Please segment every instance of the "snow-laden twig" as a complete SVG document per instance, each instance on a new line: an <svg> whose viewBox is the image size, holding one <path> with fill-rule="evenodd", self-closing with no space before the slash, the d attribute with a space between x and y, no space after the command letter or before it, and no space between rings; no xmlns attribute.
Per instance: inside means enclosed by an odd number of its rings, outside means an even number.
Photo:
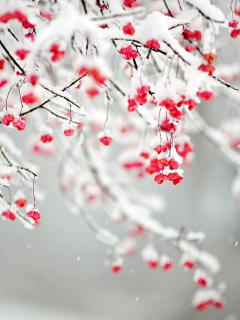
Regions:
<svg viewBox="0 0 240 320"><path fill-rule="evenodd" d="M221 156L230 164L235 168L238 170L240 169L240 154L236 151L231 148L228 143L226 139L220 131L220 130L211 127L207 125L207 124L197 111L194 110L194 112L189 112L189 110L186 110L188 116L190 120L194 125L199 132L209 141L210 141L218 151Z"/></svg>

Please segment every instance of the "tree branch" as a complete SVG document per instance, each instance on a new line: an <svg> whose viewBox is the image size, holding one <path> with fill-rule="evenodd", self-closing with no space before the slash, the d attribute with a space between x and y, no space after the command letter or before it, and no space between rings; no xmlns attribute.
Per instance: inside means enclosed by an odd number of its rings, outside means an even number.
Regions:
<svg viewBox="0 0 240 320"><path fill-rule="evenodd" d="M143 219L135 215L133 216L124 210L126 209L121 207L121 214L127 219L132 222L136 225L141 227L147 232L153 236L157 237L166 242L182 253L190 253L201 268L205 269L208 272L214 273L210 266L204 257L209 253L200 250L193 246L188 239L183 237L182 232L176 232L176 236L172 237L168 236L167 228L164 227L158 223L154 218L148 217ZM118 198L118 192L113 193L103 182L100 174L97 169L94 165L89 152L88 153L87 144L84 144L82 149L87 161L87 164L96 182L106 195L111 199L112 203L116 203L121 204L122 200ZM217 264L219 263L213 257L214 262ZM106 172L104 172L104 176L106 176Z"/></svg>
<svg viewBox="0 0 240 320"><path fill-rule="evenodd" d="M46 100L39 105L27 111L20 114L20 116L23 116L32 112L40 108L43 108L43 106L49 102L53 99L59 95L56 93L53 94L55 95L50 98ZM86 72L85 74L81 76L62 89L61 91L65 91L79 81L86 76ZM46 108L43 109L45 109L50 112L54 114L55 115L57 115L53 113L53 112ZM67 119L67 118L59 116L57 117L61 117L63 119Z"/></svg>
<svg viewBox="0 0 240 320"><path fill-rule="evenodd" d="M0 39L0 44L6 53L8 55L15 65L16 65L23 75L25 75L25 72L15 59L13 57L9 51L5 46L1 40Z"/></svg>
<svg viewBox="0 0 240 320"><path fill-rule="evenodd" d="M85 0L81 0L84 11L85 14L89 13L87 11L86 3Z"/></svg>
<svg viewBox="0 0 240 320"><path fill-rule="evenodd" d="M222 134L219 130L209 127L202 117L200 115L196 110L190 111L186 108L185 109L185 110L188 116L194 123L199 132L218 150L221 155L225 160L227 162L233 166L236 170L240 170L240 154L234 150L228 145L227 141L222 138Z"/></svg>

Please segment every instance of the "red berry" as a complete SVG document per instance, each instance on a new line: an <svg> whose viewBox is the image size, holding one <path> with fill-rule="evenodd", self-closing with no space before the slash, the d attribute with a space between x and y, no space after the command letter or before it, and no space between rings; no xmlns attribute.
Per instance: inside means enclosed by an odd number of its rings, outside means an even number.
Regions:
<svg viewBox="0 0 240 320"><path fill-rule="evenodd" d="M170 270L173 266L173 263L169 261L168 263L167 261L167 263L163 265L163 270L166 271Z"/></svg>
<svg viewBox="0 0 240 320"><path fill-rule="evenodd" d="M26 104L36 104L34 103L38 102L39 98L32 92L31 92L27 94L22 97L22 101Z"/></svg>
<svg viewBox="0 0 240 320"><path fill-rule="evenodd" d="M148 86L142 86L142 87L137 89L137 97L136 95L135 99L140 105L144 105L147 101L147 94L150 90L150 87Z"/></svg>
<svg viewBox="0 0 240 320"><path fill-rule="evenodd" d="M24 20L23 22L22 20L22 24L23 28L27 29L31 28L31 29L35 28L35 25L31 24L28 20Z"/></svg>
<svg viewBox="0 0 240 320"><path fill-rule="evenodd" d="M199 304L195 307L196 309L196 310L200 311L204 311L208 309L209 308L209 304L207 300L206 302L203 302Z"/></svg>
<svg viewBox="0 0 240 320"><path fill-rule="evenodd" d="M31 75L29 78L29 82L34 86L37 84L38 80L38 76L36 75Z"/></svg>
<svg viewBox="0 0 240 320"><path fill-rule="evenodd" d="M26 57L30 51L28 50L20 49L22 50L19 50L15 51L15 53L20 59L21 60L27 59L26 58Z"/></svg>
<svg viewBox="0 0 240 320"><path fill-rule="evenodd" d="M35 210L30 210L32 211L27 212L27 216L31 217L34 221L35 219L35 221L40 219L41 217L40 213L39 212Z"/></svg>
<svg viewBox="0 0 240 320"><path fill-rule="evenodd" d="M134 236L133 237L141 235L146 234L146 233L145 229L140 226L132 226L132 227L129 232L130 236Z"/></svg>
<svg viewBox="0 0 240 320"><path fill-rule="evenodd" d="M237 20L233 20L229 22L228 25L229 27L233 28L237 28L237 27L239 23L239 21Z"/></svg>
<svg viewBox="0 0 240 320"><path fill-rule="evenodd" d="M216 301L214 303L213 301L213 305L216 306L214 307L218 309L222 309L224 305L223 301Z"/></svg>
<svg viewBox="0 0 240 320"><path fill-rule="evenodd" d="M162 129L166 131L171 132L169 131L175 132L177 128L177 126L172 123L169 118L165 118L163 122L162 122L160 126L161 128ZM165 152L166 150L164 151L163 149L162 152Z"/></svg>
<svg viewBox="0 0 240 320"><path fill-rule="evenodd" d="M103 137L98 140L103 144L103 145L108 146L112 143L112 138L110 137Z"/></svg>
<svg viewBox="0 0 240 320"><path fill-rule="evenodd" d="M13 123L13 127L17 128L19 132L20 131L21 131L25 129L26 127L25 121L22 120L22 118L19 119L14 121Z"/></svg>
<svg viewBox="0 0 240 320"><path fill-rule="evenodd" d="M194 39L195 37L196 41L200 41L202 37L202 36L201 32L197 30L193 32L187 29L185 29L182 34L185 40L186 39Z"/></svg>
<svg viewBox="0 0 240 320"><path fill-rule="evenodd" d="M0 80L0 88L1 88L6 84L8 83L8 80L6 79L2 79L4 80Z"/></svg>
<svg viewBox="0 0 240 320"><path fill-rule="evenodd" d="M211 72L215 71L215 67L213 65L209 64L208 65L202 64L198 69L202 71L202 72L206 72L213 73Z"/></svg>
<svg viewBox="0 0 240 320"><path fill-rule="evenodd" d="M124 55L126 60L136 59L138 56L138 52L136 50L132 49L132 46L131 45L125 48L121 48L120 50L120 53Z"/></svg>
<svg viewBox="0 0 240 320"><path fill-rule="evenodd" d="M33 33L27 33L29 34L25 34L26 39L27 38L30 38L31 41L34 41L35 37L35 34Z"/></svg>
<svg viewBox="0 0 240 320"><path fill-rule="evenodd" d="M182 114L183 116L182 112L177 109L175 102L171 99L167 99L163 100L160 104L160 106L165 106L165 107L169 112L172 117L176 119L181 120L182 118Z"/></svg>
<svg viewBox="0 0 240 320"><path fill-rule="evenodd" d="M194 146L190 143L192 142L184 142L179 144L177 143L176 142L175 147L178 154L184 159L186 159L186 158L188 154L189 153L194 151Z"/></svg>
<svg viewBox="0 0 240 320"><path fill-rule="evenodd" d="M213 94L212 92L205 91L203 92L199 92L197 93L198 97L207 101L212 98Z"/></svg>
<svg viewBox="0 0 240 320"><path fill-rule="evenodd" d="M19 200L15 200L15 202L14 202L17 206L21 208L25 206L27 202L27 200L25 199L17 199Z"/></svg>
<svg viewBox="0 0 240 320"><path fill-rule="evenodd" d="M40 138L40 140L44 143L50 142L54 139L53 138L51 135L47 134L46 135L42 135Z"/></svg>
<svg viewBox="0 0 240 320"><path fill-rule="evenodd" d="M195 263L191 261L185 261L183 265L185 268L189 269L193 269L195 267Z"/></svg>
<svg viewBox="0 0 240 320"><path fill-rule="evenodd" d="M135 31L134 26L133 28L132 23L127 23L122 29L124 34L133 35L134 35Z"/></svg>
<svg viewBox="0 0 240 320"><path fill-rule="evenodd" d="M200 280L199 278L197 282L200 286L205 287L207 286L207 282L206 279L202 278L200 278Z"/></svg>
<svg viewBox="0 0 240 320"><path fill-rule="evenodd" d="M137 109L138 105L134 99L128 99L128 111L131 112L135 111Z"/></svg>
<svg viewBox="0 0 240 320"><path fill-rule="evenodd" d="M185 40L186 39L190 39L194 38L194 33L191 31L187 29L185 29L182 34Z"/></svg>
<svg viewBox="0 0 240 320"><path fill-rule="evenodd" d="M15 10L13 14L13 18L17 19L18 20L20 21L18 22L24 22L22 21L27 20L26 14L25 16L21 11L17 10Z"/></svg>
<svg viewBox="0 0 240 320"><path fill-rule="evenodd" d="M140 156L146 159L150 158L149 157L149 153L145 152L141 152Z"/></svg>
<svg viewBox="0 0 240 320"><path fill-rule="evenodd" d="M217 55L213 53L209 53L207 54L203 54L203 55L204 61L205 59L208 63L212 63L216 58L217 60Z"/></svg>
<svg viewBox="0 0 240 320"><path fill-rule="evenodd" d="M172 108L169 110L170 116L178 120L181 120L182 119L183 113L180 111L175 107L173 108Z"/></svg>
<svg viewBox="0 0 240 320"><path fill-rule="evenodd" d="M107 77L103 76L100 72L100 71L95 68L91 69L90 70L89 68L88 73L97 83L101 84L105 84L106 80L107 82Z"/></svg>
<svg viewBox="0 0 240 320"><path fill-rule="evenodd" d="M162 174L164 173L159 173L159 174L155 176L154 181L158 183L158 184L162 184L163 182L167 180L167 175ZM158 166L157 169L158 171Z"/></svg>
<svg viewBox="0 0 240 320"><path fill-rule="evenodd" d="M238 7L237 9L236 7L235 14L239 16L240 16L240 7Z"/></svg>
<svg viewBox="0 0 240 320"><path fill-rule="evenodd" d="M6 23L10 20L14 18L12 13L8 12L6 12L6 13L0 16L0 22L5 23Z"/></svg>
<svg viewBox="0 0 240 320"><path fill-rule="evenodd" d="M4 59L0 59L0 70L3 70L4 68L4 66L6 61Z"/></svg>
<svg viewBox="0 0 240 320"><path fill-rule="evenodd" d="M4 115L1 121L1 123L5 125L5 126L9 126L11 122L13 122L15 118L14 117L12 114L6 114L8 115Z"/></svg>
<svg viewBox="0 0 240 320"><path fill-rule="evenodd" d="M76 128L80 130L82 130L83 124L81 123L79 123Z"/></svg>
<svg viewBox="0 0 240 320"><path fill-rule="evenodd" d="M175 185L181 182L182 179L183 181L183 177L181 176L176 172L174 173L169 173L167 177L168 180L173 182L174 186Z"/></svg>
<svg viewBox="0 0 240 320"><path fill-rule="evenodd" d="M16 216L13 212L9 211L4 211L6 212L2 212L2 216L13 221L16 219Z"/></svg>
<svg viewBox="0 0 240 320"><path fill-rule="evenodd" d="M100 7L102 10L106 9L105 4L101 5L99 5L96 1L96 6Z"/></svg>
<svg viewBox="0 0 240 320"><path fill-rule="evenodd" d="M197 105L196 101L192 99L189 100L184 102L184 104L188 105L188 109L190 110L194 109Z"/></svg>
<svg viewBox="0 0 240 320"><path fill-rule="evenodd" d="M151 40L150 40L146 42L146 46L150 47L152 49L156 50L160 49L160 45L158 41L153 39Z"/></svg>
<svg viewBox="0 0 240 320"><path fill-rule="evenodd" d="M1 178L3 179L7 179L9 182L11 180L11 176L6 174L1 174Z"/></svg>
<svg viewBox="0 0 240 320"><path fill-rule="evenodd" d="M163 100L160 104L160 106L164 106L165 108L169 110L170 109L173 107L175 107L176 104L175 103L172 99L167 99Z"/></svg>
<svg viewBox="0 0 240 320"><path fill-rule="evenodd" d="M55 62L62 59L65 55L67 53L63 50L61 51L59 50L60 46L57 44L52 44L49 50L50 53L52 53L51 60L53 62Z"/></svg>
<svg viewBox="0 0 240 320"><path fill-rule="evenodd" d="M158 261L150 260L146 262L148 263L146 264L148 264L150 268L154 269L158 267Z"/></svg>
<svg viewBox="0 0 240 320"><path fill-rule="evenodd" d="M52 18L52 17L51 13L40 11L40 16L48 20L51 20Z"/></svg>
<svg viewBox="0 0 240 320"><path fill-rule="evenodd" d="M64 135L67 136L73 136L74 134L74 129L67 129L65 130L64 131Z"/></svg>
<svg viewBox="0 0 240 320"><path fill-rule="evenodd" d="M115 273L120 273L118 272L122 271L122 266L120 265L113 265L111 268L112 272Z"/></svg>
<svg viewBox="0 0 240 320"><path fill-rule="evenodd" d="M87 73L88 73L88 68L86 67L81 67L78 72L79 75L83 75Z"/></svg>
<svg viewBox="0 0 240 320"><path fill-rule="evenodd" d="M124 0L123 4L127 7L130 8L132 8L133 3L137 0Z"/></svg>
<svg viewBox="0 0 240 320"><path fill-rule="evenodd" d="M239 33L240 29L233 29L230 34L230 36L234 39L236 39L239 35Z"/></svg>
<svg viewBox="0 0 240 320"><path fill-rule="evenodd" d="M186 51L191 52L196 50L196 46L192 45L187 45L185 48Z"/></svg>
<svg viewBox="0 0 240 320"><path fill-rule="evenodd" d="M99 95L100 91L98 89L94 88L90 88L86 90L86 92L91 99L97 97L95 96Z"/></svg>
<svg viewBox="0 0 240 320"><path fill-rule="evenodd" d="M196 41L200 41L202 37L202 33L200 31L196 30L195 32L194 30L194 36L196 40Z"/></svg>

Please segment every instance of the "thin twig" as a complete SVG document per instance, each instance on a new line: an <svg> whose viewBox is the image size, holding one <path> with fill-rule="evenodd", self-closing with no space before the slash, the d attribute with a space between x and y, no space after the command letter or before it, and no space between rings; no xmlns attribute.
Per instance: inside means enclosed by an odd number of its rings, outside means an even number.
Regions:
<svg viewBox="0 0 240 320"><path fill-rule="evenodd" d="M33 208L35 208L36 204L35 189L35 176L34 174L33 181L33 190L32 188L33 194Z"/></svg>
<svg viewBox="0 0 240 320"><path fill-rule="evenodd" d="M193 7L206 19L220 24L224 24L225 22L226 21L221 21L213 19L205 14L203 11L196 6L195 6L192 4L188 2L185 2L192 7Z"/></svg>
<svg viewBox="0 0 240 320"><path fill-rule="evenodd" d="M131 12L122 13L110 15L102 17L100 17L92 18L93 21L100 21L102 22L104 20L109 20L110 18L110 20L115 18L119 18L124 17L122 18L129 16L133 16L143 12L143 10L141 9L134 9L136 10L131 10Z"/></svg>
<svg viewBox="0 0 240 320"><path fill-rule="evenodd" d="M56 96L60 97L64 99L70 103L74 105L78 108L81 109L81 107L73 101L70 99L66 97L61 95L62 94L57 93L54 91L41 84L42 87L46 90L52 93Z"/></svg>
<svg viewBox="0 0 240 320"><path fill-rule="evenodd" d="M12 36L15 40L19 42L18 38L16 36L11 30L10 28L7 29L8 31Z"/></svg>
<svg viewBox="0 0 240 320"><path fill-rule="evenodd" d="M81 0L84 11L85 14L89 13L87 11L86 3L85 0Z"/></svg>
<svg viewBox="0 0 240 320"><path fill-rule="evenodd" d="M8 55L15 65L16 65L23 75L25 75L25 72L15 59L13 57L9 51L5 46L1 40L0 39L0 44L6 53Z"/></svg>
<svg viewBox="0 0 240 320"><path fill-rule="evenodd" d="M167 0L163 0L165 6L170 16L173 17L173 16L169 7L166 1Z"/></svg>
<svg viewBox="0 0 240 320"><path fill-rule="evenodd" d="M32 112L40 108L43 108L55 115L59 117L59 118L66 119L67 119L67 118L60 116L56 115L56 114L43 106L46 104L56 97L57 97L57 96L56 92L52 97L46 100L39 105L27 111L22 113L22 114L19 115L22 116L23 116ZM61 91L65 91L79 81L86 76L86 72L85 74L81 76L75 80L71 82L68 86L64 87Z"/></svg>

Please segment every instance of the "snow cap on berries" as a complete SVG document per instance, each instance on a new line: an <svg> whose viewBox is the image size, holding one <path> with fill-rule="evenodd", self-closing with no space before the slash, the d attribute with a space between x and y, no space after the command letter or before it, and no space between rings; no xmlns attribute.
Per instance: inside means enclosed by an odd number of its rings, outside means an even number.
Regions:
<svg viewBox="0 0 240 320"><path fill-rule="evenodd" d="M16 117L12 123L12 126L18 130L19 131L21 131L25 129L26 127L25 119L22 116L22 118L18 116L17 119Z"/></svg>
<svg viewBox="0 0 240 320"><path fill-rule="evenodd" d="M180 265L182 265L185 271L186 270L193 269L195 267L195 263L193 258L188 254L183 254L180 261Z"/></svg>
<svg viewBox="0 0 240 320"><path fill-rule="evenodd" d="M149 244L142 250L141 254L144 261L152 268L156 268L158 266L159 256L157 251L153 245L154 244Z"/></svg>
<svg viewBox="0 0 240 320"><path fill-rule="evenodd" d="M129 256L131 256L135 254L137 249L136 245L136 241L131 238L127 238L127 240L126 238L124 242L125 250L125 254Z"/></svg>
<svg viewBox="0 0 240 320"><path fill-rule="evenodd" d="M26 208L27 216L31 218L36 221L37 219L38 221L41 217L41 216L38 209L33 206L35 205L31 204L28 204Z"/></svg>
<svg viewBox="0 0 240 320"><path fill-rule="evenodd" d="M166 271L172 268L173 267L173 263L171 259L167 254L163 254L162 256L161 254L160 261L160 265L163 269L164 270Z"/></svg>
<svg viewBox="0 0 240 320"><path fill-rule="evenodd" d="M53 140L53 132L52 128L48 127L50 126L42 125L40 129L40 139L43 143L50 142Z"/></svg>
<svg viewBox="0 0 240 320"><path fill-rule="evenodd" d="M122 271L123 267L123 259L122 257L118 257L118 258L113 261L112 261L111 265L111 269L113 273L120 273L118 272Z"/></svg>
<svg viewBox="0 0 240 320"><path fill-rule="evenodd" d="M113 139L113 136L110 130L108 129L104 129L104 130L98 133L98 137L100 142L106 146L110 145Z"/></svg>
<svg viewBox="0 0 240 320"><path fill-rule="evenodd" d="M110 130L108 129L104 129L104 130L98 133L98 137L99 139L103 137L107 137L105 136L112 138L113 138L113 136Z"/></svg>
<svg viewBox="0 0 240 320"><path fill-rule="evenodd" d="M20 188L14 196L14 202L17 206L21 208L25 206L27 202L26 197L24 193Z"/></svg>
<svg viewBox="0 0 240 320"><path fill-rule="evenodd" d="M217 309L222 309L225 303L225 302L220 293L215 289L201 289L196 292L193 297L192 304L197 311L204 311L208 309L211 306L215 307Z"/></svg>
<svg viewBox="0 0 240 320"><path fill-rule="evenodd" d="M75 130L74 132L74 130L76 126L71 121L70 123L65 121L64 121L62 125L61 131L63 132L65 136L70 136L74 135Z"/></svg>
<svg viewBox="0 0 240 320"><path fill-rule="evenodd" d="M203 287L207 287L211 286L212 282L212 278L208 276L204 270L200 269L196 269L195 274L194 272L194 276L193 278L194 282Z"/></svg>

